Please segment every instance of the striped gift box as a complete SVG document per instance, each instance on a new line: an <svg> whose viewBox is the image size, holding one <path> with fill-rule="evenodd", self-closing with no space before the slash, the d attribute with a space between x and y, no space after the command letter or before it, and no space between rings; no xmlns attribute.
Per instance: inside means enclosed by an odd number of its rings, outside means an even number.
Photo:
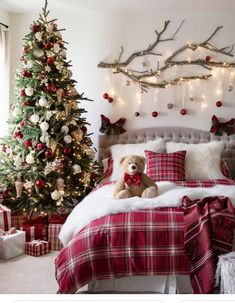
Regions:
<svg viewBox="0 0 235 303"><path fill-rule="evenodd" d="M7 231L11 228L11 210L5 206L1 204L0 205L0 229L4 229L2 230Z"/></svg>
<svg viewBox="0 0 235 303"><path fill-rule="evenodd" d="M25 247L25 254L37 257L48 253L50 252L50 243L48 241L40 240L34 240L30 242L26 242Z"/></svg>
<svg viewBox="0 0 235 303"><path fill-rule="evenodd" d="M21 229L23 226L23 224L26 220L27 222L27 216L25 215L20 215L12 214L11 217L11 225L15 227L17 229Z"/></svg>
<svg viewBox="0 0 235 303"><path fill-rule="evenodd" d="M60 250L64 247L63 246L59 239L59 234L61 229L63 225L64 224L49 224L48 227L48 240L51 244L51 249L54 250Z"/></svg>
<svg viewBox="0 0 235 303"><path fill-rule="evenodd" d="M22 231L23 229L26 233L26 241L29 242L33 240L41 239L42 240L48 240L47 229L47 225L42 223L38 223L31 225L31 223L23 223Z"/></svg>

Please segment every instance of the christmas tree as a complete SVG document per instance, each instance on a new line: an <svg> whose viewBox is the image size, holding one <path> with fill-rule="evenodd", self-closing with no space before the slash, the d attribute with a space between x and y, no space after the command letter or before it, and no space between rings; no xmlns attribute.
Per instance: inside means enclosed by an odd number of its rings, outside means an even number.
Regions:
<svg viewBox="0 0 235 303"><path fill-rule="evenodd" d="M61 30L57 28L56 19L48 20L47 0L38 20L30 26L30 33L25 36L20 66L16 73L15 86L15 98L13 111L9 120L9 131L7 136L1 140L0 165L0 198L7 207L23 210L31 214L35 211L42 214L61 210L75 205L91 190L95 183L97 176L96 172L97 164L94 160L95 153L90 136L87 132L86 119L81 115L87 111L79 107L80 100L90 100L78 93L75 87L76 81L72 79L71 65L66 59L66 43L62 39Z"/></svg>

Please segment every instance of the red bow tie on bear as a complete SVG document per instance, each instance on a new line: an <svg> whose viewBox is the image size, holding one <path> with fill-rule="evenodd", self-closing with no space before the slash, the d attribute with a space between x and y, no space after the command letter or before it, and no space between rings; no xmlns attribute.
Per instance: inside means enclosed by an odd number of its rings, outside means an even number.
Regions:
<svg viewBox="0 0 235 303"><path fill-rule="evenodd" d="M133 175L130 175L127 173L124 174L124 179L125 183L129 186L132 184L137 185L135 186L140 186L141 184L141 173L137 173Z"/></svg>

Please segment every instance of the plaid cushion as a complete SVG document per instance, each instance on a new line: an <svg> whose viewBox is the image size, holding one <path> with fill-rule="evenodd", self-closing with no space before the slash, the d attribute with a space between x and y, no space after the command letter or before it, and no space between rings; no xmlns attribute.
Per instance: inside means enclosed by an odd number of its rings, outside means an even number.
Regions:
<svg viewBox="0 0 235 303"><path fill-rule="evenodd" d="M227 164L224 160L221 160L220 164L220 168L222 173L226 178L230 178L230 175L229 170Z"/></svg>
<svg viewBox="0 0 235 303"><path fill-rule="evenodd" d="M102 160L103 170L103 178L105 179L111 176L113 169L113 159L111 158L106 158Z"/></svg>
<svg viewBox="0 0 235 303"><path fill-rule="evenodd" d="M146 156L147 168L147 175L155 181L167 181L174 182L178 181L185 180L185 161L186 151L180 151L172 153L157 153L150 151L146 150L145 152Z"/></svg>

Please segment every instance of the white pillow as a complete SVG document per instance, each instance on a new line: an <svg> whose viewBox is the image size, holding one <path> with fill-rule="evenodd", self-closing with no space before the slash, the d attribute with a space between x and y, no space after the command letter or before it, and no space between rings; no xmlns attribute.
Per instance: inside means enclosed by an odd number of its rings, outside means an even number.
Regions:
<svg viewBox="0 0 235 303"><path fill-rule="evenodd" d="M185 167L185 180L197 180L220 179L225 179L225 178L221 171L220 166L221 157L224 150L224 143L220 141L213 141L208 143L190 144L170 142L166 142L166 149L167 153L175 152L177 151L186 150Z"/></svg>
<svg viewBox="0 0 235 303"><path fill-rule="evenodd" d="M121 157L129 155L139 155L145 157L145 150L150 150L156 152L161 153L165 151L165 143L163 139L159 137L159 139L152 141L145 142L136 144L120 144L112 145L110 149L111 151L111 156L113 160L113 171L109 181L113 181L118 180L121 174L121 168L120 161Z"/></svg>

